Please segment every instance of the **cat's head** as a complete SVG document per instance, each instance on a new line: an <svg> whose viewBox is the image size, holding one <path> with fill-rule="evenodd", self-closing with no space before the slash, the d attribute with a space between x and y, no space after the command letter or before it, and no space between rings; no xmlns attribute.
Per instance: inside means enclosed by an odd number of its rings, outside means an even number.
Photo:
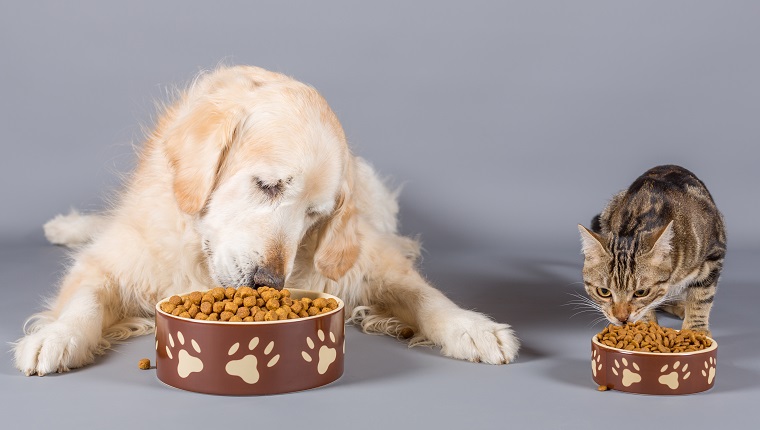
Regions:
<svg viewBox="0 0 760 430"><path fill-rule="evenodd" d="M610 233L602 235L589 230L579 224L584 258L583 276L585 288L591 300L598 304L600 309L611 323L618 324L639 320L663 301L668 291L668 281L673 269L671 256L673 235L673 221L665 227L654 231L641 233L634 237L621 237Z"/></svg>

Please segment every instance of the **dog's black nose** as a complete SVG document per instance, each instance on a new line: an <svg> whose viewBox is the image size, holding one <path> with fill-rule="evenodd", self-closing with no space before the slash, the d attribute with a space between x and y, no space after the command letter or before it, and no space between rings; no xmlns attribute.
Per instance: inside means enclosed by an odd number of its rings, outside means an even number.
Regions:
<svg viewBox="0 0 760 430"><path fill-rule="evenodd" d="M284 275L270 269L266 267L259 267L254 274L253 279L254 283L256 287L263 286L268 286L280 290L284 287Z"/></svg>

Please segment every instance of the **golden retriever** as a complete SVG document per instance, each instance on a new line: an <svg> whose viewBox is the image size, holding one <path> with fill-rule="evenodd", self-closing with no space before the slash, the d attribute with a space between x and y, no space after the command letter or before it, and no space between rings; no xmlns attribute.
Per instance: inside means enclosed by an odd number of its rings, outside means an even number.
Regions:
<svg viewBox="0 0 760 430"><path fill-rule="evenodd" d="M413 329L410 345L438 345L445 356L494 364L513 361L520 345L509 326L472 311L461 309L425 281L414 267L420 250L417 242L397 234L397 197L378 178L370 165L350 152L340 123L318 91L284 75L253 67L236 66L201 74L162 115L141 149L137 165L113 209L104 215L59 215L44 226L49 241L79 248L58 292L46 311L32 316L25 325L25 335L14 344L15 366L27 375L62 372L89 364L115 341L153 331L153 305L162 297L187 291L207 289L214 285L264 285L325 291L343 298L350 318L366 331L398 336L402 329Z"/></svg>

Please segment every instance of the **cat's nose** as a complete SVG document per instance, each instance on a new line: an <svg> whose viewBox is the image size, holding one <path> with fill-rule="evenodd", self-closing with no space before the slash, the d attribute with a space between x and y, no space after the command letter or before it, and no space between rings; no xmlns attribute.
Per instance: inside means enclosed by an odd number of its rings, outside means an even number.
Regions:
<svg viewBox="0 0 760 430"><path fill-rule="evenodd" d="M625 324L628 320L630 316L630 313L623 310L616 309L613 313L614 317L623 324Z"/></svg>

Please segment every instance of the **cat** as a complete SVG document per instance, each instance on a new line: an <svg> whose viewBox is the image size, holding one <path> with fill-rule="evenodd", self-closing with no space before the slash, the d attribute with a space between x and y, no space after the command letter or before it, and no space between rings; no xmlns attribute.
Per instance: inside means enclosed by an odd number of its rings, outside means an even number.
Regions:
<svg viewBox="0 0 760 430"><path fill-rule="evenodd" d="M726 250L726 235L723 217L703 182L687 169L673 164L653 167L635 180L629 188L615 195L602 212L593 219L590 230L579 224L584 257L583 276L586 292L610 322L617 325L638 321L657 322L655 310L659 308L683 319L682 328L701 331L710 334L709 318Z"/></svg>

